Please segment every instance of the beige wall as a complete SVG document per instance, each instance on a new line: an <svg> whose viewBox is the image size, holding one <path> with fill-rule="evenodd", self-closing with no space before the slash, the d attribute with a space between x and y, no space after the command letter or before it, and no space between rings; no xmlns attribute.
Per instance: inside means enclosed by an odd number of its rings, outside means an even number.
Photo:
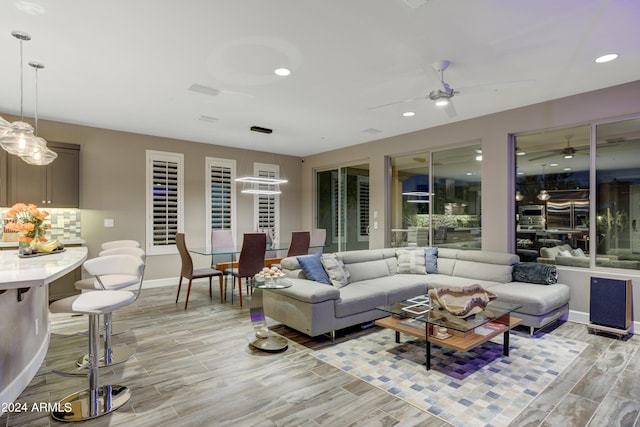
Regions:
<svg viewBox="0 0 640 427"><path fill-rule="evenodd" d="M371 228L370 247L375 248L385 247L385 230L390 220L386 209L384 173L386 156L404 155L427 150L436 150L475 143L481 140L483 153L482 178L482 247L486 250L514 252L515 221L513 197L515 193L509 141L510 134L565 127L633 114L640 114L640 80L631 83L472 119L324 153L304 158L302 177L303 182L302 209L303 227L311 227L314 222L313 192L305 190L312 188L315 169L361 162L365 156L370 165L370 216L377 209L380 227L376 230ZM561 280L572 287L571 309L580 312L588 312L589 275L612 277L620 275L633 278L636 298L635 305L637 312L635 318L640 318L640 274L632 271L606 271L568 269L563 268L560 273Z"/></svg>
<svg viewBox="0 0 640 427"><path fill-rule="evenodd" d="M301 230L301 215L300 158L206 144L197 143L62 123L39 120L39 135L50 141L80 144L80 205L82 212L82 237L87 243L90 257L97 255L100 243L104 241L131 238L145 243L145 177L146 149L184 153L184 171L185 233L189 247L206 247L205 156L237 160L237 174L253 174L253 161L280 165L280 174L290 182L281 186L281 240L287 241L291 231ZM179 257L175 255L148 256L145 279L154 279L178 276L180 267ZM238 244L243 232L255 231L253 196L238 193L237 228ZM195 267L208 265L209 259L195 254L194 259ZM104 228L103 221L107 217L115 220L115 228ZM17 118L2 114L6 119L12 121Z"/></svg>

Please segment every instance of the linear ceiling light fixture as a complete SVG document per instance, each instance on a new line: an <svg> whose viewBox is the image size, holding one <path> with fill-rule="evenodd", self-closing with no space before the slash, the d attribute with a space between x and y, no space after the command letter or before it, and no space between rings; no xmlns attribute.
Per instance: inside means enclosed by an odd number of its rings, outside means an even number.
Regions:
<svg viewBox="0 0 640 427"><path fill-rule="evenodd" d="M264 177L256 176L248 176L244 177L236 178L235 181L240 182L257 184L274 185L287 183L288 181L287 179L275 178Z"/></svg>
<svg viewBox="0 0 640 427"><path fill-rule="evenodd" d="M236 178L235 181L243 183L243 185L249 185L249 187L242 189L241 193L247 194L270 195L282 194L278 185L288 183L287 179L276 177L271 177L259 176L253 175L255 176L247 176ZM265 134L272 134L274 130L259 126L251 126L249 131Z"/></svg>

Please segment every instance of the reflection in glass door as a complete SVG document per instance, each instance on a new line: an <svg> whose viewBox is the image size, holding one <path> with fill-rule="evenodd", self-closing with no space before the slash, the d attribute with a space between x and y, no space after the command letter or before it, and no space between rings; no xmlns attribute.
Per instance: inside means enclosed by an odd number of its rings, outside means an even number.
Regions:
<svg viewBox="0 0 640 427"><path fill-rule="evenodd" d="M346 251L369 248L369 164L362 164L323 171L316 172L316 228L326 229L326 246L324 252Z"/></svg>

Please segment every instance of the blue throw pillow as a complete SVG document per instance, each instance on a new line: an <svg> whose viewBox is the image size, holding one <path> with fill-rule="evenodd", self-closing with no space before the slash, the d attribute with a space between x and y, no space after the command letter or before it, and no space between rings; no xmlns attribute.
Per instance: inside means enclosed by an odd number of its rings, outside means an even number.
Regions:
<svg viewBox="0 0 640 427"><path fill-rule="evenodd" d="M331 285L331 282L322 264L321 259L321 253L314 254L296 257L307 279L315 281L329 285Z"/></svg>
<svg viewBox="0 0 640 427"><path fill-rule="evenodd" d="M424 249L425 259L425 269L427 274L438 274L437 263L438 248L436 247L429 247Z"/></svg>

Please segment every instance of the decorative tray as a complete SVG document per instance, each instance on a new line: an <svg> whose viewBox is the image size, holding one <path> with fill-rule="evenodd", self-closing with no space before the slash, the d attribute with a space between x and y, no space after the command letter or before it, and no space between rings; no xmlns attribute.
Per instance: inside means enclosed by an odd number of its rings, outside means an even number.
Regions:
<svg viewBox="0 0 640 427"><path fill-rule="evenodd" d="M51 251L52 252L38 252L34 254L28 254L30 255L22 254L18 254L19 259L20 258L29 258L47 255L50 255L65 252L67 248L63 248L63 249Z"/></svg>

